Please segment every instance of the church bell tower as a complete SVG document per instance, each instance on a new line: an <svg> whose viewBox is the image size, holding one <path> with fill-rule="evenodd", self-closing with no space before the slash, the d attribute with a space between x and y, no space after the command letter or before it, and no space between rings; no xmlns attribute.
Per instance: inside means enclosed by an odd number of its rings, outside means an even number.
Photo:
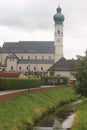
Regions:
<svg viewBox="0 0 87 130"><path fill-rule="evenodd" d="M63 58L63 25L64 19L65 19L63 14L61 13L62 9L61 10L60 6L58 6L57 11L57 12L54 16L55 28L54 35L54 39L55 53L55 62L58 61L62 56Z"/></svg>

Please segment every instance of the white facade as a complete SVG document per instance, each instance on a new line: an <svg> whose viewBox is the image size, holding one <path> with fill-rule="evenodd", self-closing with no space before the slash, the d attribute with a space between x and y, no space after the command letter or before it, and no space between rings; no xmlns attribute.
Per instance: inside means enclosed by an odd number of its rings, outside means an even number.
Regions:
<svg viewBox="0 0 87 130"><path fill-rule="evenodd" d="M62 56L63 58L63 24L55 24L55 32L54 36L55 40L54 38L55 51L55 62L58 61Z"/></svg>
<svg viewBox="0 0 87 130"><path fill-rule="evenodd" d="M50 54L39 54L35 55L35 53L33 57L35 58L30 60L30 59L29 60L29 61L33 60L34 61L35 59L36 63L27 62L27 64L26 61L28 61L28 58L29 58L31 58L27 56L32 55L30 54L25 54L21 53L23 54L14 54L16 55L12 54L9 54L9 56L5 54L3 54L3 60L4 58L3 63L6 62L7 67L6 68L7 71L13 71L26 72L30 71L37 72L46 72L48 68L52 66L52 63L46 63L46 61L53 60L54 55ZM39 60L40 60L44 62L43 64L38 61ZM18 62L21 61L23 62ZM6 57L8 58L5 58Z"/></svg>
<svg viewBox="0 0 87 130"><path fill-rule="evenodd" d="M26 60L30 59L37 60L35 59L39 60L37 59L42 60L54 60L54 54L50 54L46 53L48 54L40 53L16 53L15 55L20 59L26 59ZM6 58L10 56L12 53L4 53L0 55L2 64L6 64L5 63Z"/></svg>
<svg viewBox="0 0 87 130"><path fill-rule="evenodd" d="M63 25L64 19L65 19L63 14L60 12L62 11L60 7L61 6L58 6L57 11L57 12L54 16L55 27L54 38L55 54L55 62L56 62L61 58L63 57Z"/></svg>
<svg viewBox="0 0 87 130"><path fill-rule="evenodd" d="M55 71L55 76L59 76L57 75L68 77L70 81L71 80L76 80L72 74L73 73L75 73L75 71Z"/></svg>

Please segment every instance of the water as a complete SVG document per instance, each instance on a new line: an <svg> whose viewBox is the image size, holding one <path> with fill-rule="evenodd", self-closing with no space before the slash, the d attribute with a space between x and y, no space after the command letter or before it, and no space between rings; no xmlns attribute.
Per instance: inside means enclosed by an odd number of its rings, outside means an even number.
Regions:
<svg viewBox="0 0 87 130"><path fill-rule="evenodd" d="M72 127L72 124L74 120L75 114L73 109L69 108L65 110L64 110L59 113L58 113L55 115L50 119L44 119L46 120L42 121L41 125L40 123L39 126L34 128L34 130L70 130L68 129Z"/></svg>
<svg viewBox="0 0 87 130"><path fill-rule="evenodd" d="M44 120L40 123L39 122L39 126L35 127L34 130L71 130L69 129L73 127L72 126L74 119L76 115L74 108L74 105L81 103L81 100L74 102L70 105L72 106L64 110L62 110L62 111L57 113L54 115L52 116L54 117L48 118Z"/></svg>
<svg viewBox="0 0 87 130"><path fill-rule="evenodd" d="M75 117L77 115L74 113L72 114L65 120L64 121L62 124L62 128L64 129L67 128L71 128Z"/></svg>
<svg viewBox="0 0 87 130"><path fill-rule="evenodd" d="M34 130L53 130L53 127L35 127Z"/></svg>

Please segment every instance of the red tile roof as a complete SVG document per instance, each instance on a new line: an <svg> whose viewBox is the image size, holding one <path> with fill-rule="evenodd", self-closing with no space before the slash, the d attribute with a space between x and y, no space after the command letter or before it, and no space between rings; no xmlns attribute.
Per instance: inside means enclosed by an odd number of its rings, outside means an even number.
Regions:
<svg viewBox="0 0 87 130"><path fill-rule="evenodd" d="M19 78L20 74L20 72L0 72L0 77L9 78Z"/></svg>

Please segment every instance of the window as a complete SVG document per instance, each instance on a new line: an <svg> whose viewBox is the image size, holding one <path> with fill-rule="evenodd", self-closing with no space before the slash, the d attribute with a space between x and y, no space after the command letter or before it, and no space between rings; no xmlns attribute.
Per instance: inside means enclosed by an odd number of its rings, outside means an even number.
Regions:
<svg viewBox="0 0 87 130"><path fill-rule="evenodd" d="M60 30L58 30L58 34L60 34Z"/></svg>
<svg viewBox="0 0 87 130"><path fill-rule="evenodd" d="M50 61L51 60L51 56L49 56Z"/></svg>
<svg viewBox="0 0 87 130"><path fill-rule="evenodd" d="M10 58L10 61L14 61L14 59Z"/></svg>
<svg viewBox="0 0 87 130"><path fill-rule="evenodd" d="M13 66L11 66L11 70L13 70Z"/></svg>
<svg viewBox="0 0 87 130"><path fill-rule="evenodd" d="M50 72L50 76L54 76L54 72Z"/></svg>
<svg viewBox="0 0 87 130"><path fill-rule="evenodd" d="M41 70L43 70L43 67L41 67Z"/></svg>
<svg viewBox="0 0 87 130"><path fill-rule="evenodd" d="M44 56L42 56L42 60L44 60Z"/></svg>
<svg viewBox="0 0 87 130"><path fill-rule="evenodd" d="M21 66L20 65L19 70L21 70Z"/></svg>
<svg viewBox="0 0 87 130"><path fill-rule="evenodd" d="M21 56L21 59L23 59L23 56Z"/></svg>
<svg viewBox="0 0 87 130"><path fill-rule="evenodd" d="M36 70L36 67L34 67L34 70Z"/></svg>
<svg viewBox="0 0 87 130"><path fill-rule="evenodd" d="M30 59L30 56L28 56L28 59Z"/></svg>
<svg viewBox="0 0 87 130"><path fill-rule="evenodd" d="M37 58L37 56L35 56L35 61Z"/></svg>

